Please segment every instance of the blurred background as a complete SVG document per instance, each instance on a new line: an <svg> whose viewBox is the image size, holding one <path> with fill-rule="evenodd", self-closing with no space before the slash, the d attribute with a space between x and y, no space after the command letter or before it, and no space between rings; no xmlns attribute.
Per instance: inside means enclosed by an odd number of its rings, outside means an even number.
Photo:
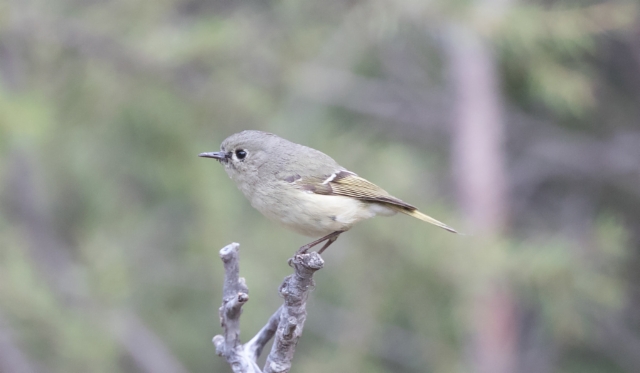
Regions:
<svg viewBox="0 0 640 373"><path fill-rule="evenodd" d="M291 271L286 260L308 240L269 222L253 209L215 161L196 157L199 152L218 150L222 139L243 129L261 129L327 152L344 166L469 235L459 237L405 216L368 220L342 236L325 254L325 268L316 275L317 287L310 300L308 320L293 363L294 372L574 373L640 372L640 46L640 7L633 1L386 0L318 1L92 0L2 0L0 8L0 372L129 372L134 373L231 372L225 360L216 356L210 339L221 331L217 315L224 277L217 251L234 240L241 244L241 270L252 295L242 317L243 341L253 336L282 302L276 288Z"/></svg>

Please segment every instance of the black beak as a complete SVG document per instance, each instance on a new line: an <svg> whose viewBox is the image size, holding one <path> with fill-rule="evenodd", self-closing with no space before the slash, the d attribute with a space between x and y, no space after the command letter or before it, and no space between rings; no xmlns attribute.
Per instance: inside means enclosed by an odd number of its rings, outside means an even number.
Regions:
<svg viewBox="0 0 640 373"><path fill-rule="evenodd" d="M199 154L199 157L213 158L219 161L226 161L228 157L227 153L221 152L205 152Z"/></svg>

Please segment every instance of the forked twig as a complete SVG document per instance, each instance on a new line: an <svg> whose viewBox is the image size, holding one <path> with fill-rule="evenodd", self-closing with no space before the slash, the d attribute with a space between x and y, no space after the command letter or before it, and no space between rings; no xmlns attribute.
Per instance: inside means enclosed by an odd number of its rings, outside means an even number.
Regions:
<svg viewBox="0 0 640 373"><path fill-rule="evenodd" d="M315 252L298 255L291 259L291 264L295 272L285 278L279 290L284 299L284 303L270 318L266 325L246 344L241 344L239 337L240 333L240 316L242 312L242 306L249 300L248 289L243 278L239 277L239 259L238 252L239 244L233 243L220 250L220 256L224 264L225 274L222 305L219 310L220 322L224 330L224 335L216 335L213 339L217 354L224 357L231 366L234 373L284 373L289 371L297 342L301 335L306 317L306 301L314 286L313 274L323 267L324 263L320 255ZM257 360L266 344L275 334L275 339L263 370L258 367Z"/></svg>

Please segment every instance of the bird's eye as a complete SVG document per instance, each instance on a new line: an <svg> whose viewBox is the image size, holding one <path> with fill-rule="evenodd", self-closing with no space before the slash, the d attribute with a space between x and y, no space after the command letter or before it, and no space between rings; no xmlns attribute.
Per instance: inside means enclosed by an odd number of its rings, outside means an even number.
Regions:
<svg viewBox="0 0 640 373"><path fill-rule="evenodd" d="M245 158L247 154L245 150L239 149L235 151L236 157L240 160L244 159Z"/></svg>

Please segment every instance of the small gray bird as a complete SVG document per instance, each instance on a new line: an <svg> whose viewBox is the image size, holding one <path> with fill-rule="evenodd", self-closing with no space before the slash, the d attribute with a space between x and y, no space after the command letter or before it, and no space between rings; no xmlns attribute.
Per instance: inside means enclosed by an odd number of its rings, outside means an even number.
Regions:
<svg viewBox="0 0 640 373"><path fill-rule="evenodd" d="M416 208L391 195L383 189L339 165L334 159L319 151L287 140L270 133L252 130L247 130L231 135L221 143L221 152L205 152L198 156L216 159L224 165L226 172L255 208L268 218L277 222L294 231L307 236L320 238L301 247L296 254L304 253L320 243L326 242L317 253L321 253L343 233L359 222L377 215L390 216L400 212L456 233L454 229L435 219L420 212Z"/></svg>

